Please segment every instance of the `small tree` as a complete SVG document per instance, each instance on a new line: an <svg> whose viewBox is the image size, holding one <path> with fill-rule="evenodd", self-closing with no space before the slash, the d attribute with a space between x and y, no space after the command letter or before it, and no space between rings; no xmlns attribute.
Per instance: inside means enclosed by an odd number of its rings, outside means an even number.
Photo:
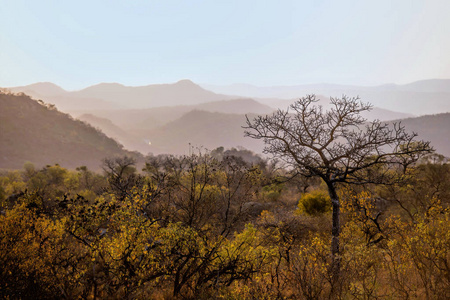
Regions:
<svg viewBox="0 0 450 300"><path fill-rule="evenodd" d="M111 191L116 194L119 200L123 201L127 196L131 196L131 192L132 188L138 184L141 178L136 172L136 167L135 169L136 161L133 157L124 156L123 157L105 158L103 161L103 165L102 167L106 175Z"/></svg>
<svg viewBox="0 0 450 300"><path fill-rule="evenodd" d="M371 110L372 106L357 99L344 96L340 98L330 98L331 109L324 111L321 105L315 105L318 100L313 94L300 99L290 106L293 112L279 110L271 115L257 117L251 122L247 116L246 136L258 139L262 139L266 144L264 152L282 160L300 174L307 177L320 177L327 186L332 206L332 240L331 244L333 281L337 283L340 271L340 254L339 243L340 221L340 201L337 191L337 184L341 183L354 184L375 183L382 184L390 183L399 179L398 174L394 169L399 169L405 172L408 166L415 162L423 155L432 151L429 142L415 141L417 134L406 132L400 123L388 124L379 121L369 122L361 116L362 112Z"/></svg>

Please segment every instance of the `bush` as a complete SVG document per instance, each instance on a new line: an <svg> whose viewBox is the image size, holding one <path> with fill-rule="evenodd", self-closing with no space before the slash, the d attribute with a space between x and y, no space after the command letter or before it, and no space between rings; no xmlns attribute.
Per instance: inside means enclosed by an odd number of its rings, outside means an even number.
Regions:
<svg viewBox="0 0 450 300"><path fill-rule="evenodd" d="M298 204L298 208L300 213L304 213L308 215L319 215L331 211L331 202L329 197L327 193L319 190L316 190L309 193L303 194Z"/></svg>

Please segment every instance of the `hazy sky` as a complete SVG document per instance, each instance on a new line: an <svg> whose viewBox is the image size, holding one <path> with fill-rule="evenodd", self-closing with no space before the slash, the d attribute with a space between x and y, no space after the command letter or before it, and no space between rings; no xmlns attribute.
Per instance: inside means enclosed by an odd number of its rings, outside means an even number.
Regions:
<svg viewBox="0 0 450 300"><path fill-rule="evenodd" d="M403 83L432 78L450 78L450 0L339 1L335 0L287 1L209 1L181 1L108 0L70 1L0 0L0 86L16 86L42 81L51 81L67 89L77 89L101 82L118 82L128 85L143 85L157 83L169 83L188 78L195 82L217 84L248 83L262 86L313 83L328 83L370 85L386 83Z"/></svg>

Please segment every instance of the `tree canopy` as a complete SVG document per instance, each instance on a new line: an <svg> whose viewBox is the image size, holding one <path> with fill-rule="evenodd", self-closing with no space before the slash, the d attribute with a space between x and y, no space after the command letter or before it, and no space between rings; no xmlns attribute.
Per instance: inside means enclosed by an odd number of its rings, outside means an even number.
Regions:
<svg viewBox="0 0 450 300"><path fill-rule="evenodd" d="M416 161L424 153L429 153L432 149L428 142L416 140L417 134L407 132L400 122L392 125L378 121L369 122L361 116L361 112L372 109L371 104L361 102L358 98L350 98L346 96L339 98L331 98L331 110L325 111L321 105L314 105L319 101L313 94L300 99L290 106L290 110L279 110L272 115L260 116L251 121L247 118L246 135L256 139L262 139L266 145L264 152L272 155L288 163L304 176L319 176L327 182L366 183L371 182L380 183L387 177L368 176L369 169L380 165L405 168Z"/></svg>
<svg viewBox="0 0 450 300"><path fill-rule="evenodd" d="M331 248L333 260L332 267L336 285L339 278L340 262L339 236L340 232L340 201L337 191L336 183L360 184L369 183L387 184L400 180L398 169L405 173L408 166L414 163L422 156L433 151L428 142L416 140L417 134L408 132L400 123L389 124L378 121L368 122L360 114L372 108L371 104L360 101L358 97L330 98L331 109L325 111L321 105L317 105L318 99L313 95L309 95L300 99L290 106L290 110L279 110L271 115L259 116L252 121L247 118L246 136L263 140L265 144L264 152L270 154L284 161L301 175L308 177L320 177L327 186L333 209L332 244Z"/></svg>

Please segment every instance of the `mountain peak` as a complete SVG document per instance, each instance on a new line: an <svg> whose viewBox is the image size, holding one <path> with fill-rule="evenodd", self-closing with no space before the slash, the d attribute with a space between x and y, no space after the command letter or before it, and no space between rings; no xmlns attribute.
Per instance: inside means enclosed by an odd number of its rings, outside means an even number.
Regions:
<svg viewBox="0 0 450 300"><path fill-rule="evenodd" d="M32 94L47 95L55 95L62 94L66 92L66 90L55 84L50 82L39 82L25 86L15 87L9 88L12 92L23 91L28 92Z"/></svg>
<svg viewBox="0 0 450 300"><path fill-rule="evenodd" d="M188 86L198 86L198 85L191 81L192 80L186 79L182 79L175 83L175 85Z"/></svg>
<svg viewBox="0 0 450 300"><path fill-rule="evenodd" d="M92 86L90 87L123 87L125 86L119 83L113 82L103 82Z"/></svg>
<svg viewBox="0 0 450 300"><path fill-rule="evenodd" d="M51 82L38 82L33 84L27 85L30 87L49 87L62 89L62 88L55 84Z"/></svg>

